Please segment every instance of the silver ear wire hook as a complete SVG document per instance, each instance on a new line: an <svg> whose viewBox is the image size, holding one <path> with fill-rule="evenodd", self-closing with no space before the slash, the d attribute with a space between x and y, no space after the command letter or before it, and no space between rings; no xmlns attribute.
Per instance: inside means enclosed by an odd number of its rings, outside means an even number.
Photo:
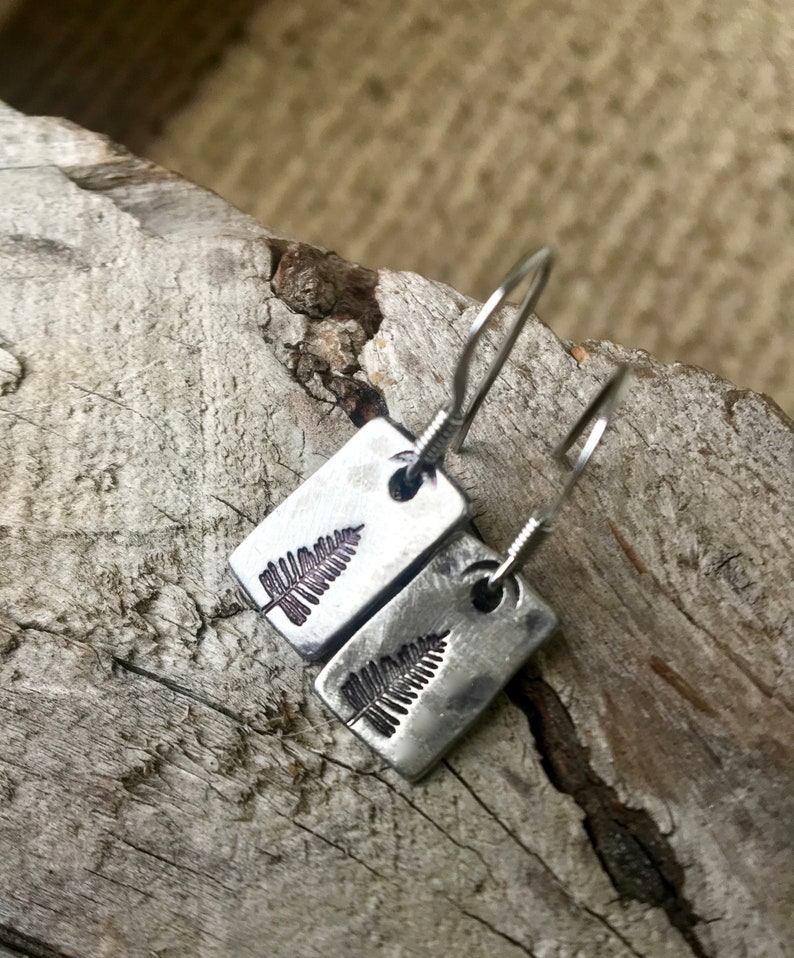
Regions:
<svg viewBox="0 0 794 958"><path fill-rule="evenodd" d="M573 490L601 440L607 427L621 404L631 384L632 375L629 366L621 366L611 376L553 452L555 458L562 458L581 435L591 421L595 422L570 474L557 498L548 506L535 511L508 549L506 558L487 580L487 588L491 591L496 591L507 576L519 570L542 544L550 533L561 509Z"/></svg>
<svg viewBox="0 0 794 958"><path fill-rule="evenodd" d="M448 403L440 409L416 442L416 459L406 468L405 481L408 485L415 484L425 466L439 464L450 445L454 451L459 450L482 403L510 353L523 327L541 295L550 275L553 264L553 252L545 246L522 258L512 269L482 307L471 327L454 373L452 396ZM481 382L466 412L463 410L472 356L489 322L513 290L529 276L533 277L507 336Z"/></svg>

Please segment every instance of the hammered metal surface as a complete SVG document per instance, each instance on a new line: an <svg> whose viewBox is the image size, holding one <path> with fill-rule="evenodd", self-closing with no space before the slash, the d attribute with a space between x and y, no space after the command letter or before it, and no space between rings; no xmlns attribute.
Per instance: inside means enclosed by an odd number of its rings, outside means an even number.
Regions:
<svg viewBox="0 0 794 958"><path fill-rule="evenodd" d="M381 417L365 425L345 445L254 529L230 557L230 566L250 601L304 658L315 658L332 651L402 584L450 534L468 520L468 503L459 489L439 471L423 482L414 498L397 502L389 491L389 480L406 463L398 457L413 449L413 437Z"/></svg>
<svg viewBox="0 0 794 958"><path fill-rule="evenodd" d="M472 590L502 559L474 536L462 534L443 547L427 566L357 632L328 663L314 683L317 694L345 724L406 778L415 779L424 775L485 708L507 681L554 631L557 621L554 613L519 576L507 579L498 607L487 613L474 605Z"/></svg>

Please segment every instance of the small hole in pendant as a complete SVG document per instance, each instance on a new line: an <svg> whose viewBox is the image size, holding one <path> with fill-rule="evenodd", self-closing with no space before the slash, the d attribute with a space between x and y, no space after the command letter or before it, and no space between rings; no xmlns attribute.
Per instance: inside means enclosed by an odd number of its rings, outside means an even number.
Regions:
<svg viewBox="0 0 794 958"><path fill-rule="evenodd" d="M389 484L389 490L390 494L394 500L402 502L411 500L417 493L423 482L423 476L419 475L414 480L409 482L406 475L407 471L407 467L400 468L390 477Z"/></svg>
<svg viewBox="0 0 794 958"><path fill-rule="evenodd" d="M501 584L495 588L490 588L488 578L482 578L476 582L472 588L471 594L472 602L475 608L484 613L492 613L500 604L503 597L503 588Z"/></svg>

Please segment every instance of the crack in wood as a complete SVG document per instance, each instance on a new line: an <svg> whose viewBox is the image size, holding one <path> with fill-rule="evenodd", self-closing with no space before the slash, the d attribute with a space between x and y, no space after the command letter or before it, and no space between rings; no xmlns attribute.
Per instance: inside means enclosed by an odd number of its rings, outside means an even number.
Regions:
<svg viewBox="0 0 794 958"><path fill-rule="evenodd" d="M527 946L520 941L509 934L498 928L493 924L470 910L464 908L450 899L450 902L466 917L480 924L493 934L501 938L518 949L530 958L539 958L539 956Z"/></svg>
<svg viewBox="0 0 794 958"><path fill-rule="evenodd" d="M545 860L535 851L524 843L521 839L494 811L477 793L448 759L443 759L441 763L460 783L475 801L483 810L515 843L518 847L537 862L547 872L554 882L562 886L557 876Z"/></svg>
<svg viewBox="0 0 794 958"><path fill-rule="evenodd" d="M509 697L526 715L546 772L552 785L561 792L571 795L585 814L584 829L603 868L621 897L663 909L673 927L678 930L696 958L710 958L694 931L700 919L683 893L685 874L672 849L650 814L645 809L633 809L622 804L613 788L604 782L589 763L588 749L580 743L571 717L554 690L536 672L517 677L508 688Z"/></svg>
<svg viewBox="0 0 794 958"><path fill-rule="evenodd" d="M193 868L137 844L120 836L115 836L118 842L133 850L154 860L178 870L208 881L233 894L237 894L238 889L228 886L215 877L206 870Z"/></svg>
<svg viewBox="0 0 794 958"><path fill-rule="evenodd" d="M612 521L608 519L607 523L616 541L633 566L640 575L644 575L648 573L648 567L638 554L631 544Z"/></svg>
<svg viewBox="0 0 794 958"><path fill-rule="evenodd" d="M28 958L75 958L72 954L32 936L28 935L9 925L3 923L0 927L0 944L6 948L13 954L24 956Z"/></svg>
<svg viewBox="0 0 794 958"><path fill-rule="evenodd" d="M354 774L363 774L373 778L388 789L388 791L404 800L411 808L438 830L456 846L473 852L484 865L490 875L491 871L480 852L456 840L437 822L420 809L401 792L393 787L390 783L375 772L362 773L342 762L324 756L325 760ZM493 934L512 944L531 958L537 958L534 952L517 939L498 928L486 919L466 909L461 903L451 896L444 894L443 898L464 916L476 922ZM346 858L351 860L372 874L387 881L394 881L383 875L348 849L296 819L287 818L291 824L338 851ZM276 814L286 818L283 814L276 810Z"/></svg>
<svg viewBox="0 0 794 958"><path fill-rule="evenodd" d="M353 854L349 849L294 818L290 818L279 811L275 812L282 818L298 829L310 835L316 839L334 849L340 853L346 858L354 862L372 875L385 881L390 881L388 877L375 869L362 859Z"/></svg>
<svg viewBox="0 0 794 958"><path fill-rule="evenodd" d="M167 435L165 429L152 417L119 400L83 386L77 383L68 383L71 387L89 396L95 397L112 404L137 416L152 424L159 432L165 436Z"/></svg>
<svg viewBox="0 0 794 958"><path fill-rule="evenodd" d="M491 866L479 849L457 838L441 823L432 817L410 798L406 792L397 787L376 770L368 771L358 769L326 754L322 756L325 762L342 769L355 776L361 776L372 779L382 785L389 793L402 801L416 814L424 820L454 846L475 856L482 866L494 886L499 884ZM455 907L460 908L460 904L450 897L445 896Z"/></svg>
<svg viewBox="0 0 794 958"><path fill-rule="evenodd" d="M210 493L210 497L226 506L240 517L244 519L253 526L257 524L255 520L240 509L222 497Z"/></svg>
<svg viewBox="0 0 794 958"><path fill-rule="evenodd" d="M403 792L394 787L389 781L377 772L371 772L371 776L386 787L388 791L408 805L413 811L444 836L449 841L459 849L470 852L478 859L494 884L497 883L491 867L481 852L475 847L460 840L453 835L439 822L424 811L419 805L415 803Z"/></svg>
<svg viewBox="0 0 794 958"><path fill-rule="evenodd" d="M94 869L86 868L85 871L102 880L134 892L147 899L155 899L155 895L130 883L124 882Z"/></svg>
<svg viewBox="0 0 794 958"><path fill-rule="evenodd" d="M214 702L194 692L188 688L168 678L143 668L117 656L113 656L112 660L115 667L155 682L175 693L203 705L243 726L248 726L248 722L243 716L224 706Z"/></svg>
<svg viewBox="0 0 794 958"><path fill-rule="evenodd" d="M716 718L717 712L698 690L688 682L666 662L656 655L652 655L649 660L650 667L653 671L696 709L702 713L712 718Z"/></svg>
<svg viewBox="0 0 794 958"><path fill-rule="evenodd" d="M552 881L565 897L576 907L580 907L592 918L608 930L634 955L641 957L634 949L630 941L623 936L607 919L572 896L564 883L539 853L528 846L496 813L478 794L447 758L441 761L448 770L463 786L475 801L485 812L515 843L519 848L538 863L550 877Z"/></svg>
<svg viewBox="0 0 794 958"><path fill-rule="evenodd" d="M521 840L496 814L480 797L447 759L443 763L483 810L524 852L537 861L550 876L555 884L574 905L579 906L592 918L605 927L637 958L642 958L642 953L635 950L631 942L604 917L585 905L572 899L568 891L547 863L535 852L524 844ZM457 839L438 822L426 813L403 792L392 785L389 781L376 771L365 772L329 756L325 755L324 760L353 774L373 778L394 795L400 798L416 813L426 821L457 847L472 853L477 857L493 881L496 881L491 868L479 850ZM534 958L534 952L481 917L468 911L452 897L445 895L445 899L463 914L486 927L492 932L510 942Z"/></svg>

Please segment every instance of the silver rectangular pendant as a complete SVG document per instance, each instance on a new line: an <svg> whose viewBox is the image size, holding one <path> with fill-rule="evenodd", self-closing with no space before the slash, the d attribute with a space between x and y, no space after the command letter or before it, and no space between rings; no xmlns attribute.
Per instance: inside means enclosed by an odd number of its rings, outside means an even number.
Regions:
<svg viewBox="0 0 794 958"><path fill-rule="evenodd" d="M401 774L412 780L425 774L491 701L510 678L557 628L556 615L519 576L507 577L499 602L490 612L476 606L474 589L502 562L499 556L475 537L464 533L444 546L412 581L373 617L337 652L315 681L315 691L340 719Z"/></svg>
<svg viewBox="0 0 794 958"><path fill-rule="evenodd" d="M456 529L468 521L468 503L458 488L439 469L425 478L414 497L400 501L391 496L389 482L414 449L412 437L382 417L365 425L331 458L255 528L229 558L231 568L253 606L259 609L300 655L311 660L332 651L403 584L404 580Z"/></svg>

